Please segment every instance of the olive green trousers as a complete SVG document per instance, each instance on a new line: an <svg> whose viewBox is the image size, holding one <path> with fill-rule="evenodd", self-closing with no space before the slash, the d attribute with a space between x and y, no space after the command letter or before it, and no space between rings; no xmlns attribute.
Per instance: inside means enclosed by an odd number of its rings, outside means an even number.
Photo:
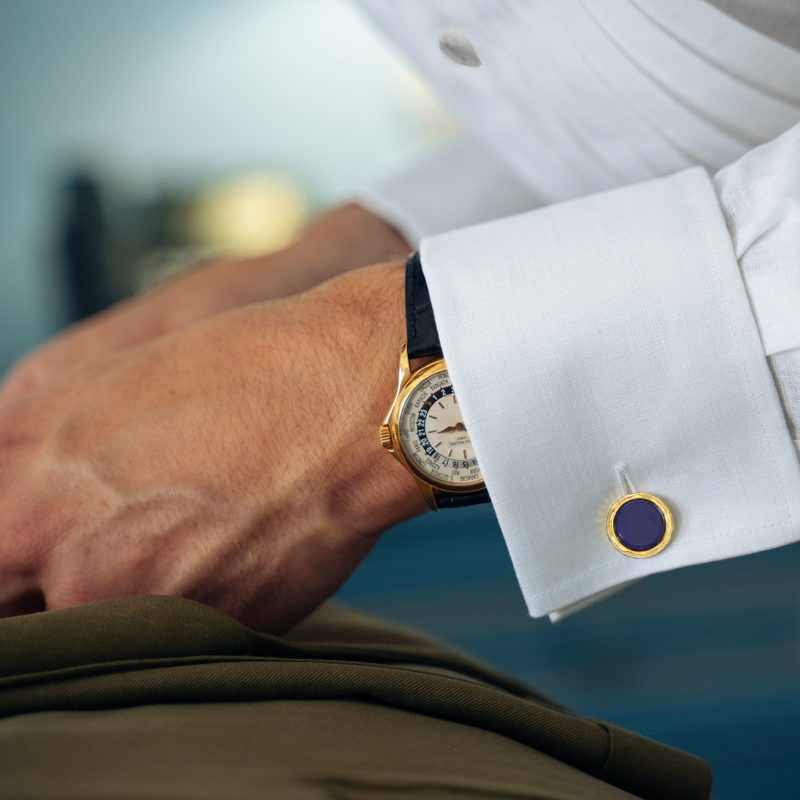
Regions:
<svg viewBox="0 0 800 800"><path fill-rule="evenodd" d="M450 647L420 635L329 604L280 638L258 633L201 604L175 598L144 596L115 599L0 621L0 799L30 800L228 800L267 798L362 800L368 799L536 798L543 800L621 800L635 796L647 800L706 800L712 777L706 762L612 725L577 716L560 705Z"/></svg>

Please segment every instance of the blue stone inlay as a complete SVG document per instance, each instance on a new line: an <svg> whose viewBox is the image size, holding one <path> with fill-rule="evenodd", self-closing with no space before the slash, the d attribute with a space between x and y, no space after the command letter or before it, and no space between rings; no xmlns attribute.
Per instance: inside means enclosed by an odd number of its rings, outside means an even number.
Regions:
<svg viewBox="0 0 800 800"><path fill-rule="evenodd" d="M634 499L623 504L616 513L613 523L614 531L621 543L632 550L643 551L655 547L663 538L665 531L665 521L658 507L649 500L641 499Z"/></svg>

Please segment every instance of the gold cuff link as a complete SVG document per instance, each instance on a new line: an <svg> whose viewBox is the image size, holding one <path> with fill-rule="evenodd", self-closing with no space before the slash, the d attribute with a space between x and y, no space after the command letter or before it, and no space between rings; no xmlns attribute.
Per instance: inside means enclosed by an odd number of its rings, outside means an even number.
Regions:
<svg viewBox="0 0 800 800"><path fill-rule="evenodd" d="M607 534L615 548L625 555L636 558L645 558L655 555L663 550L669 542L673 531L673 518L669 509L663 501L652 495L644 493L636 493L623 496L613 505L608 514L606 525Z"/></svg>

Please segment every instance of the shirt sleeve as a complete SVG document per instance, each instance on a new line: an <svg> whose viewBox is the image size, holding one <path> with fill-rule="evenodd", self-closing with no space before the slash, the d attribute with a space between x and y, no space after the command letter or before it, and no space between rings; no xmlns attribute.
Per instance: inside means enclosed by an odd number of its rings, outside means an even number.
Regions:
<svg viewBox="0 0 800 800"><path fill-rule="evenodd" d="M468 138L441 149L408 169L357 191L352 200L393 225L413 248L423 237L506 216L540 207L544 202L518 179L512 170L475 141Z"/></svg>
<svg viewBox="0 0 800 800"><path fill-rule="evenodd" d="M800 125L770 144L759 148L720 172L713 178L749 298L751 307L777 388L791 437L800 455L800 301Z"/></svg>
<svg viewBox="0 0 800 800"><path fill-rule="evenodd" d="M531 616L563 617L651 573L777 547L800 539L800 463L795 445L800 378L800 126L746 155L711 180L702 168L422 239L420 252L449 372ZM676 530L666 549L651 558L629 558L614 548L604 530L608 510L619 497L632 491L655 494L671 508Z"/></svg>

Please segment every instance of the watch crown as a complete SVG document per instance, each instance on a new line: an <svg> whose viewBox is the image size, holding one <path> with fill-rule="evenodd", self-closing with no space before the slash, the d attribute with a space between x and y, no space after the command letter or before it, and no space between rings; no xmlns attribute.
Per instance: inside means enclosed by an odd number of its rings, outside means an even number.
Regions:
<svg viewBox="0 0 800 800"><path fill-rule="evenodd" d="M386 449L392 449L392 437L388 425L383 424L380 428L381 445Z"/></svg>

